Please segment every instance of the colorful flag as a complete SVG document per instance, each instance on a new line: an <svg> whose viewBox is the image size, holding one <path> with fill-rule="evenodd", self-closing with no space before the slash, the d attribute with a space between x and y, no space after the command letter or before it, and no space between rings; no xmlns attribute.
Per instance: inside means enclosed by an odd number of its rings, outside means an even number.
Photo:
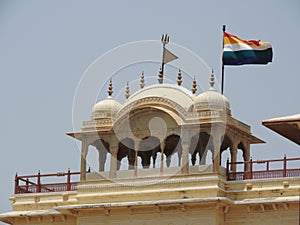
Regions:
<svg viewBox="0 0 300 225"><path fill-rule="evenodd" d="M273 56L271 44L267 42L262 42L258 40L250 40L248 41L239 39L239 38L231 34L224 32L224 39L223 56L222 61L223 59L223 65L232 65L255 64L267 64L268 62L272 62L272 54Z"/></svg>
<svg viewBox="0 0 300 225"><path fill-rule="evenodd" d="M164 47L163 52L163 63L165 64L174 60L178 58L178 57L171 52L167 49Z"/></svg>

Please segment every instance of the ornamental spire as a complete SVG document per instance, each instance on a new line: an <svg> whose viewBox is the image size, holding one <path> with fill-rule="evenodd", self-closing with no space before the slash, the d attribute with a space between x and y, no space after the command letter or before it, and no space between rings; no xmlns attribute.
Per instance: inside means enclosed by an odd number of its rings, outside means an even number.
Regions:
<svg viewBox="0 0 300 225"><path fill-rule="evenodd" d="M144 72L143 70L142 73L140 77L140 85L141 89L144 88L145 85Z"/></svg>
<svg viewBox="0 0 300 225"><path fill-rule="evenodd" d="M213 68L212 71L210 79L210 83L209 81L211 88L214 88L215 81L213 80L215 80Z"/></svg>
<svg viewBox="0 0 300 225"><path fill-rule="evenodd" d="M129 83L127 82L126 90L125 91L125 96L127 100L130 96L130 92Z"/></svg>
<svg viewBox="0 0 300 225"><path fill-rule="evenodd" d="M112 80L110 79L109 85L108 88L108 95L111 96L113 92Z"/></svg>
<svg viewBox="0 0 300 225"><path fill-rule="evenodd" d="M193 81L192 88L192 93L195 94L196 94L197 88L197 84L195 78L195 76Z"/></svg>
<svg viewBox="0 0 300 225"><path fill-rule="evenodd" d="M159 84L162 84L163 82L163 72L162 68L160 68L158 76L159 78L158 77Z"/></svg>
<svg viewBox="0 0 300 225"><path fill-rule="evenodd" d="M179 87L180 85L181 87L182 82L182 78L181 71L179 68L177 79L178 78L177 82Z"/></svg>

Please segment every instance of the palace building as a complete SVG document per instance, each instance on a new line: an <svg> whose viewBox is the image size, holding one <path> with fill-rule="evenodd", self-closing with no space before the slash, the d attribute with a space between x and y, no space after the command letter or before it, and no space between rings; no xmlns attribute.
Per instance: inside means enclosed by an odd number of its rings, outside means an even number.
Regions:
<svg viewBox="0 0 300 225"><path fill-rule="evenodd" d="M293 160L300 162L300 158L289 158L255 161L251 159L251 144L264 144L264 141L253 135L250 126L232 117L229 100L214 88L215 79L212 72L210 79L210 89L196 95L197 86L195 79L191 91L181 85L183 76L179 70L177 84L169 84L161 82L146 87L144 74L141 75L140 90L130 95L129 85L126 89L126 101L122 104L113 98L113 82L109 83L108 97L94 105L89 121L84 121L80 131L67 134L81 142L81 172L72 172L23 176L17 175L15 179L15 192L11 197L13 211L0 214L0 221L16 225L24 224L83 225L151 224L238 225L276 224L293 225L299 223L300 166L296 168L288 166ZM291 118L263 121L264 125L282 134L299 144L300 117L297 115ZM87 156L91 148L97 149L99 155L97 172L88 169ZM226 150L230 152L226 166L221 164ZM283 166L274 167L272 163L279 163ZM242 155L243 161L238 161L238 154ZM63 179L56 182L52 180L57 177ZM51 182L44 181L51 176ZM162 70L158 76L162 79Z"/></svg>

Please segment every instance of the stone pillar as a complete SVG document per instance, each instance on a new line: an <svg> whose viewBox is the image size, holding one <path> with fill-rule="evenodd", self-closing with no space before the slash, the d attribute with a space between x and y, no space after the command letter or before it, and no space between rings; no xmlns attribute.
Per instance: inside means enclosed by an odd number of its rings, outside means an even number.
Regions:
<svg viewBox="0 0 300 225"><path fill-rule="evenodd" d="M213 172L219 173L220 171L220 161L221 163L220 157L221 141L221 137L220 130L218 128L214 128L212 131L213 145Z"/></svg>
<svg viewBox="0 0 300 225"><path fill-rule="evenodd" d="M99 149L96 150L98 150L99 158L99 172L103 172L105 169L105 164L107 157L107 150L104 146L103 144L103 148Z"/></svg>
<svg viewBox="0 0 300 225"><path fill-rule="evenodd" d="M138 173L138 156L139 144L140 144L137 138L136 140L135 138L134 143L135 156L134 171L134 177L137 177Z"/></svg>
<svg viewBox="0 0 300 225"><path fill-rule="evenodd" d="M117 157L118 147L117 145L114 145L110 146L111 159L110 164L109 178L116 178L117 176Z"/></svg>
<svg viewBox="0 0 300 225"><path fill-rule="evenodd" d="M200 165L205 165L206 163L206 159L208 150L206 150L204 149L202 156L200 158Z"/></svg>
<svg viewBox="0 0 300 225"><path fill-rule="evenodd" d="M182 148L182 158L181 173L184 174L188 174L189 172L189 161L188 163L189 156L189 152L190 142L191 142L189 133L187 128L182 128L181 142Z"/></svg>
<svg viewBox="0 0 300 225"><path fill-rule="evenodd" d="M237 156L238 148L239 140L234 140L233 139L232 144L230 147L231 161L231 163L233 163L237 162ZM236 172L236 164L231 164L230 170L234 172Z"/></svg>
<svg viewBox="0 0 300 225"><path fill-rule="evenodd" d="M208 146L205 145L202 141L201 139L200 146L200 152L199 157L200 155L200 160L199 165L205 165L206 163L206 159L208 151Z"/></svg>
<svg viewBox="0 0 300 225"><path fill-rule="evenodd" d="M188 174L189 172L189 161L188 163L189 155L189 144L184 142L182 144L182 149L183 153L182 156L182 160L181 173L184 174Z"/></svg>
<svg viewBox="0 0 300 225"><path fill-rule="evenodd" d="M250 144L248 143L244 143L244 147L245 149L243 151L243 155L244 161L250 161ZM248 163L246 164L244 164L244 171L250 171L250 169L251 165Z"/></svg>
<svg viewBox="0 0 300 225"><path fill-rule="evenodd" d="M163 141L161 141L161 146L160 144L161 148L161 154L160 169L160 175L163 175L164 171L164 156L165 142ZM180 158L179 160L181 160Z"/></svg>
<svg viewBox="0 0 300 225"><path fill-rule="evenodd" d="M88 151L88 141L86 136L84 134L82 138L81 155L81 162L80 177L80 181L85 181L86 179L86 159Z"/></svg>

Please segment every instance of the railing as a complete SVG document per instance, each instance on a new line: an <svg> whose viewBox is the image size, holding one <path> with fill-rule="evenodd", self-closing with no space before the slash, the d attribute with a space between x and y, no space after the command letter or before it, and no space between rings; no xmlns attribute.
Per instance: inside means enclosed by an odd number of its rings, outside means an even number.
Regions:
<svg viewBox="0 0 300 225"><path fill-rule="evenodd" d="M290 177L300 177L300 158L288 158L284 157L283 159L249 161L241 162L231 162L227 161L227 166L226 170L227 176L227 180L231 181L236 180L261 179L275 178ZM69 169L67 173L39 174L35 175L20 176L16 175L15 180L15 194L36 193L54 192L73 191L77 190L77 186L78 182L73 180L75 176L80 174L80 172L72 172L71 173ZM56 183L49 182L45 183L41 180L46 178L50 178L52 177L66 177L66 182L54 182ZM288 168L287 164L292 161L297 162L297 168ZM279 163L282 162L281 168L271 168L271 164ZM243 171L236 171L238 165L243 165L244 169ZM262 170L255 170L257 169L255 165L263 165L265 168Z"/></svg>
<svg viewBox="0 0 300 225"><path fill-rule="evenodd" d="M36 175L20 176L16 175L15 180L15 194L34 193L55 192L72 191L77 190L77 181L71 181L71 177L75 175L79 175L81 173L79 172L70 172L70 170L66 173L43 174L40 174L40 172ZM57 177L66 177L66 182L58 183L44 183L43 184L42 179L46 178Z"/></svg>
<svg viewBox="0 0 300 225"><path fill-rule="evenodd" d="M231 181L234 180L260 179L276 178L289 177L300 177L300 158L288 158L284 157L283 159L266 160L262 160L252 161L253 160L242 162L231 162L227 161L227 180ZM299 161L298 168L288 168L287 163L293 161ZM229 169L235 167L235 170L238 165L244 165L244 171L235 171L231 170ZM276 168L272 169L270 168L271 164L277 163L281 163L280 162L283 164L281 168ZM260 164L258 165L263 165L266 167L262 170L255 170L256 165Z"/></svg>

